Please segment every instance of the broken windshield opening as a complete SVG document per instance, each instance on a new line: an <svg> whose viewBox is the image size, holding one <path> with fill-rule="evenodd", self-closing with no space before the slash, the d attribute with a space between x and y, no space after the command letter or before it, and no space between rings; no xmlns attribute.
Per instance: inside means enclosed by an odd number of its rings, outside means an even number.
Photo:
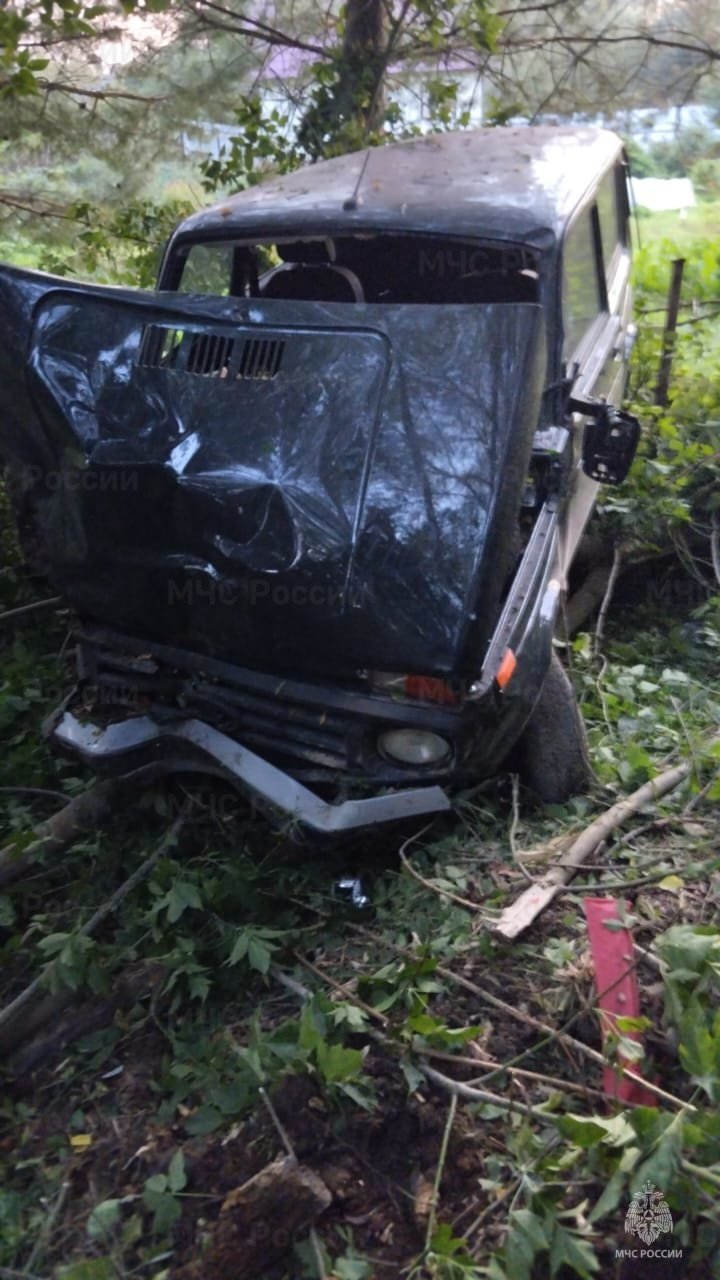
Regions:
<svg viewBox="0 0 720 1280"><path fill-rule="evenodd" d="M340 303L417 304L453 304L538 302L540 294L537 256L525 246L508 243L475 243L432 237L364 234L334 238L280 239L273 242L201 242L180 246L166 273L171 287L182 293Z"/></svg>

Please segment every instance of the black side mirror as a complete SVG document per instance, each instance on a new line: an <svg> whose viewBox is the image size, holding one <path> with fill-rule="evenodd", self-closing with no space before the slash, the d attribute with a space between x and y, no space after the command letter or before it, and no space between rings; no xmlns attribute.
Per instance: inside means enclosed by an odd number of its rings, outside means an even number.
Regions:
<svg viewBox="0 0 720 1280"><path fill-rule="evenodd" d="M597 482L609 484L619 484L625 480L635 455L640 433L640 424L637 418L605 402L589 398L570 398L568 405L569 410L587 416L583 441L582 465L584 473Z"/></svg>

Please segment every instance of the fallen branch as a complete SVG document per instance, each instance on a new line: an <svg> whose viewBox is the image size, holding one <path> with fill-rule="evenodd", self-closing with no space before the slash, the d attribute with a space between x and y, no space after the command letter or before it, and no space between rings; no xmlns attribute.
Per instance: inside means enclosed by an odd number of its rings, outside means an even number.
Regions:
<svg viewBox="0 0 720 1280"><path fill-rule="evenodd" d="M534 877L525 866L518 850L516 840L516 836L520 818L519 792L520 780L518 773L513 773L511 777L512 787L512 813L508 836L508 841L513 860L524 877L529 883L534 883Z"/></svg>
<svg viewBox="0 0 720 1280"><path fill-rule="evenodd" d="M43 1221L37 1236L27 1263L27 1270L32 1274L38 1264L44 1262L52 1231L65 1203L70 1187L70 1180L63 1180L60 1185L59 1190L52 1204Z"/></svg>
<svg viewBox="0 0 720 1280"><path fill-rule="evenodd" d="M22 1271L5 1267L0 1267L0 1280L43 1280L43 1277L29 1272L25 1270Z"/></svg>
<svg viewBox="0 0 720 1280"><path fill-rule="evenodd" d="M525 1078L564 1091L571 1091L598 1098L605 1097L600 1091L555 1077L505 1064L457 1054L452 1054L426 1046L413 1045L412 1052L420 1058L431 1058L461 1066L470 1066L476 1069L487 1069L492 1076L506 1074L519 1079ZM312 997L312 992L274 964L270 969L271 976L300 999L307 1000ZM322 981L334 989L340 988L348 1000L367 1012L372 1010L335 982L296 952L295 957ZM388 1044L387 1039L379 1032L370 1033L379 1043ZM376 1010L371 1011L387 1025L388 1020ZM500 1101L500 1095L487 1095L486 1100ZM601 1062L601 1056L596 1055Z"/></svg>
<svg viewBox="0 0 720 1280"><path fill-rule="evenodd" d="M9 1055L8 1067L18 1080L56 1058L78 1039L110 1025L118 1011L132 1008L139 1000L156 991L167 974L166 966L154 961L141 961L113 980L112 989L107 996L94 997L73 1008L67 1009L77 998L75 992L67 988L41 996L25 1010L22 1017L0 1031L0 1058Z"/></svg>
<svg viewBox="0 0 720 1280"><path fill-rule="evenodd" d="M154 850L77 932L77 938L90 936L98 927L117 907L150 873L175 840L186 818L183 813L172 825ZM44 998L44 987L59 962L55 959L46 964L41 974L23 989L0 1013L0 1038L12 1037L14 1028L20 1033L27 1018L28 1007L35 1005ZM21 1035L15 1038L15 1043L20 1043Z"/></svg>
<svg viewBox="0 0 720 1280"><path fill-rule="evenodd" d="M606 1059L601 1053L568 1033L567 1029L580 1015L574 1014L562 1028L555 1028L530 1014L517 1008L486 990L471 980L441 965L437 965L436 973L475 995L483 1002L502 1011L509 1017L538 1031L545 1038L518 1055L507 1064L501 1064L491 1070L485 1078L502 1074L507 1068L528 1057L549 1043L556 1043L583 1056L602 1067L606 1066ZM650 1083L626 1067L622 1070L624 1075L641 1083L657 1096L679 1109L694 1112L697 1108L656 1085ZM366 927L349 923L349 928L409 958L415 958L416 954L412 949L393 942L388 938L381 937ZM380 1033L370 1032L377 1039Z"/></svg>
<svg viewBox="0 0 720 1280"><path fill-rule="evenodd" d="M294 956L302 966L306 968L345 1000L349 1002L385 1028L388 1024L388 1019L380 1011L366 1003L353 992L348 991L348 984L343 984L321 971L318 967L297 951L293 951Z"/></svg>
<svg viewBox="0 0 720 1280"><path fill-rule="evenodd" d="M576 1013L563 1028L554 1028L486 991L470 980L438 964L437 973L474 994L486 1003L541 1033L544 1038L505 1064L492 1064L484 1080L509 1072L516 1064L549 1043L557 1043L584 1056L604 1068L608 1061L600 1052L569 1034L567 1028L580 1016ZM698 1108L645 1079L624 1065L622 1075L642 1085L658 1098L682 1111L695 1112ZM313 996L311 991L276 965L271 965L269 973L282 985L302 1001L308 1000ZM351 930L413 959L415 954L411 949L381 937L364 926L349 924ZM474 1101L483 1101L527 1111L527 1107L513 1102L500 1095L490 1094L473 1086L462 1085L463 1089L474 1088ZM366 1034L384 1047L393 1048L392 1043L382 1031L368 1027ZM428 1079L431 1068L419 1062L419 1068ZM516 1077L535 1074L515 1071ZM460 1092L458 1096L469 1098L468 1092ZM313 969L317 976L324 977L318 970ZM564 1082L557 1081L567 1088L572 1087ZM473 1066L482 1066L481 1062L473 1062ZM542 1078L537 1074L538 1083Z"/></svg>
<svg viewBox="0 0 720 1280"><path fill-rule="evenodd" d="M534 1106L529 1103L522 1103L498 1094L479 1089L451 1078L429 1066L420 1064L419 1068L429 1081L437 1085L453 1096L475 1103L483 1103L500 1106L510 1111L516 1111L526 1115L531 1115L547 1123L548 1113L544 1108Z"/></svg>
<svg viewBox="0 0 720 1280"><path fill-rule="evenodd" d="M453 1080L434 1069L424 1062L419 1061L415 1064L425 1078L441 1087L447 1092L453 1093L459 1098L476 1102L490 1103L511 1110L518 1110L523 1113L534 1112L546 1119L546 1113L524 1103L518 1103L499 1094L475 1088ZM312 992L288 976L278 966L272 965L270 971L271 975L282 985L303 1000L311 999ZM376 1043L391 1050L396 1049L388 1037L378 1030L369 1027L367 1033ZM500 1066L496 1069L499 1073L504 1069Z"/></svg>
<svg viewBox="0 0 720 1280"><path fill-rule="evenodd" d="M489 1003L503 1009L517 1019L531 1025L545 1036L547 1042L556 1042L581 1054L591 1060L604 1067L607 1061L601 1053L561 1029L556 1029L529 1014L523 1013L488 993L469 980L455 974L439 965L436 971L441 975L472 991ZM694 1112L698 1109L691 1103L686 1102L658 1086L646 1080L625 1065L622 1069L622 1075L642 1085L659 1098L682 1110ZM501 1065L493 1068L489 1075L501 1074L507 1068ZM524 1056L539 1049L542 1044L536 1044L531 1051L525 1051Z"/></svg>
<svg viewBox="0 0 720 1280"><path fill-rule="evenodd" d="M127 776L97 783L71 800L59 811L38 825L35 831L36 839L20 851L15 844L7 844L0 852L0 888L19 879L35 868L38 858L54 854L63 850L76 839L94 828L124 794Z"/></svg>
<svg viewBox="0 0 720 1280"><path fill-rule="evenodd" d="M455 1054L425 1046L413 1045L413 1052L421 1056L459 1066L467 1066L487 1073L483 1080L495 1075L504 1074L537 1083L561 1092L573 1092L584 1097L603 1100L605 1095L598 1089L561 1078L507 1064L499 1063L478 1056L477 1058L465 1055ZM468 1083L474 1086L478 1082L471 1079Z"/></svg>
<svg viewBox="0 0 720 1280"><path fill-rule="evenodd" d="M403 867L413 879L427 890L436 894L441 897L476 913L484 913L481 905L459 895L438 885L422 876L412 865L404 851L404 844L399 851L399 857Z"/></svg>
<svg viewBox="0 0 720 1280"><path fill-rule="evenodd" d="M435 1173L425 1238L425 1255L429 1254L436 1225L441 1182L447 1158L450 1137L456 1114L458 1095L456 1091L451 1091L451 1100Z"/></svg>
<svg viewBox="0 0 720 1280"><path fill-rule="evenodd" d="M570 846L578 833L576 829L553 837L543 844L526 849L518 850L516 855L525 862L546 862L553 857L565 852Z"/></svg>
<svg viewBox="0 0 720 1280"><path fill-rule="evenodd" d="M58 800L65 804L69 803L68 796L64 793L59 791L31 786L14 785L12 786L0 786L0 794L15 795L29 795L34 797Z"/></svg>
<svg viewBox="0 0 720 1280"><path fill-rule="evenodd" d="M42 600L30 603L29 604L0 612L0 622L26 615L32 612L49 608L59 605L63 602L63 596L56 596Z"/></svg>
<svg viewBox="0 0 720 1280"><path fill-rule="evenodd" d="M590 824L573 842L569 849L547 873L521 894L518 899L503 910L492 931L504 940L513 940L528 927L571 880L580 866L605 842L609 835L629 817L679 786L692 773L693 761L687 761L660 774L617 803ZM712 741L720 742L720 735Z"/></svg>
<svg viewBox="0 0 720 1280"><path fill-rule="evenodd" d="M95 783L35 828L35 839L23 849L13 842L0 849L0 889L37 870L39 861L63 851L78 838L93 830L120 807L130 793L135 793L139 786L148 784L172 773L189 771L190 767L182 762L157 761L129 773Z"/></svg>

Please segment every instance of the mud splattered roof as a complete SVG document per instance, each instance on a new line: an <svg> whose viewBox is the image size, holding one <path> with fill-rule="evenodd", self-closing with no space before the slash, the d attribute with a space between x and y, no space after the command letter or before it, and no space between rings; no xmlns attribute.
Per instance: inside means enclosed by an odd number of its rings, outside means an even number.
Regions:
<svg viewBox="0 0 720 1280"><path fill-rule="evenodd" d="M541 243L557 236L576 207L595 186L610 163L620 155L622 144L615 134L595 128L529 126L484 129L428 136L412 141L364 150L308 166L230 197L184 221L175 235L212 238L286 230L291 234L381 229L471 234Z"/></svg>

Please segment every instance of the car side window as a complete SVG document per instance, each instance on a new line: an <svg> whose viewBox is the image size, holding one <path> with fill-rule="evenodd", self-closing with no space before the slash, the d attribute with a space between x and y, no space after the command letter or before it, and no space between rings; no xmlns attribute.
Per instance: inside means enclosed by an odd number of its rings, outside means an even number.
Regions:
<svg viewBox="0 0 720 1280"><path fill-rule="evenodd" d="M230 290L233 256L233 246L228 243L198 243L191 246L187 256L177 292L193 294L206 294L216 296L227 296Z"/></svg>
<svg viewBox="0 0 720 1280"><path fill-rule="evenodd" d="M564 353L567 358L578 345L584 334L604 308L604 285L601 281L597 236L598 223L595 208L588 208L581 213L569 230L565 240L563 258L563 307Z"/></svg>
<svg viewBox="0 0 720 1280"><path fill-rule="evenodd" d="M597 205L601 238L603 259L606 275L610 278L616 258L626 242L627 232L625 212L621 199L621 191L620 182L624 180L623 170L613 169L602 181L597 194Z"/></svg>

